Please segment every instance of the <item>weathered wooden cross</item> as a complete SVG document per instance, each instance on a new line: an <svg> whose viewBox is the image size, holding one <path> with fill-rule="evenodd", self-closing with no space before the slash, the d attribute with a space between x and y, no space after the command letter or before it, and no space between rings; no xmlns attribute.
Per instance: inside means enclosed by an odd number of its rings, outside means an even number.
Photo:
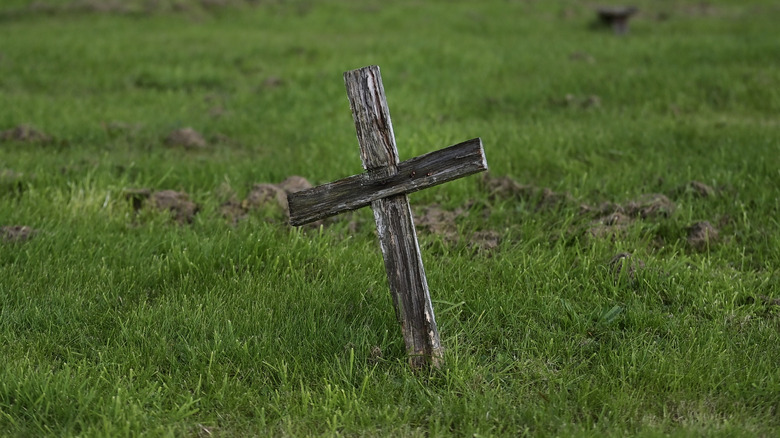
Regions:
<svg viewBox="0 0 780 438"><path fill-rule="evenodd" d="M300 225L370 204L373 210L396 314L401 324L404 339L411 366L418 369L427 365L439 366L442 359L442 350L407 194L488 169L481 139L474 139L399 163L392 125L378 66L370 66L343 73L357 132L363 166L366 172L310 189L290 194L288 200L291 225Z"/></svg>

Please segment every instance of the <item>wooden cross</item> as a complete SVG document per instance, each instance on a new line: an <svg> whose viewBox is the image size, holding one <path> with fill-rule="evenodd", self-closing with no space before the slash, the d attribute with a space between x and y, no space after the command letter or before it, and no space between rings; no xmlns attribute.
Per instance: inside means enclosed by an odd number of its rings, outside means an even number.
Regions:
<svg viewBox="0 0 780 438"><path fill-rule="evenodd" d="M370 66L344 73L344 78L357 132L363 166L366 172L320 186L290 194L288 198L291 225L300 225L370 204L373 210L396 314L401 326L410 364L414 369L430 365L438 367L442 359L442 350L407 194L488 169L481 139L474 139L399 163L392 125L378 66Z"/></svg>

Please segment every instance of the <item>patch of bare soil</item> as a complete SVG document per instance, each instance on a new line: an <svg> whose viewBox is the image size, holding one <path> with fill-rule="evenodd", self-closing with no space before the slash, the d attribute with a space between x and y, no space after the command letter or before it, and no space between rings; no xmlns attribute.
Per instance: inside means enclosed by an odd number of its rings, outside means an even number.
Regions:
<svg viewBox="0 0 780 438"><path fill-rule="evenodd" d="M152 206L157 209L170 211L175 221L181 224L187 223L191 223L200 208L197 204L189 200L189 195L184 192L179 192L172 190L163 190L151 194L150 201Z"/></svg>
<svg viewBox="0 0 780 438"><path fill-rule="evenodd" d="M536 209L554 208L562 204L573 201L572 196L568 193L562 193L556 192L548 188L541 188L531 185L527 185L521 184L512 178L507 176L501 177L494 177L489 174L483 174L480 181L483 188L488 193L487 198L493 200L498 200L517 199L527 201L536 201Z"/></svg>
<svg viewBox="0 0 780 438"><path fill-rule="evenodd" d="M169 133L165 140L165 144L169 146L180 147L187 149L202 149L208 146L204 137L199 133L190 127L184 127L186 128L177 129Z"/></svg>
<svg viewBox="0 0 780 438"><path fill-rule="evenodd" d="M484 251L491 251L498 248L502 239L498 232L491 230L476 231L467 237L459 233L457 227L457 222L459 218L464 217L468 214L468 209L472 203L470 202L464 206L451 210L442 209L440 205L434 204L415 208L414 221L417 229L423 232L441 236L444 241L450 243L457 243L465 239L467 245L471 248Z"/></svg>
<svg viewBox="0 0 780 438"><path fill-rule="evenodd" d="M675 204L664 195L660 194L648 194L622 204L606 202L594 207L584 203L580 207L580 214L597 216L586 230L587 235L597 238L615 238L625 234L632 223L640 219L653 219L661 217L668 217L675 210Z"/></svg>
<svg viewBox="0 0 780 438"><path fill-rule="evenodd" d="M268 76L263 82L263 87L270 89L281 87L283 84L284 86L284 80L279 77L275 76Z"/></svg>
<svg viewBox="0 0 780 438"><path fill-rule="evenodd" d="M458 236L456 223L456 219L462 216L464 212L463 208L458 208L452 211L443 209L440 205L436 204L426 206L417 208L417 212L414 216L414 221L417 228L426 232L433 234L441 235L446 241L456 241Z"/></svg>
<svg viewBox="0 0 780 438"><path fill-rule="evenodd" d="M177 223L182 224L191 223L195 216L200 211L200 206L190 200L188 193L171 190L165 190L153 192L149 189L144 188L140 189L128 189L124 191L124 197L132 203L133 209L137 211L146 206L161 211L167 211L171 213L172 217Z"/></svg>
<svg viewBox="0 0 780 438"><path fill-rule="evenodd" d="M17 243L24 242L32 238L37 231L28 226L0 226L0 241L7 243Z"/></svg>
<svg viewBox="0 0 780 438"><path fill-rule="evenodd" d="M647 219L659 217L668 217L675 211L675 204L669 198L662 194L653 193L640 196L638 199L630 201L623 206L623 208L626 214L633 217L638 217L642 219Z"/></svg>
<svg viewBox="0 0 780 438"><path fill-rule="evenodd" d="M634 256L630 253L618 253L609 261L608 265L614 277L616 284L622 276L626 276L630 282L634 282L637 272L645 269L646 267L645 263L639 258Z"/></svg>
<svg viewBox="0 0 780 438"><path fill-rule="evenodd" d="M477 231L470 236L468 243L471 248L475 248L482 251L487 251L489 252L498 249L502 239L499 232L492 230L484 230L482 231Z"/></svg>
<svg viewBox="0 0 780 438"><path fill-rule="evenodd" d="M625 234L629 226L633 221L633 219L620 212L616 211L599 218L593 221L587 231L590 236L597 238L615 238Z"/></svg>
<svg viewBox="0 0 780 438"><path fill-rule="evenodd" d="M701 221L695 223L688 228L687 243L693 248L698 251L702 251L707 249L718 240L718 230L707 221Z"/></svg>
<svg viewBox="0 0 780 438"><path fill-rule="evenodd" d="M46 143L51 141L52 137L28 125L17 125L19 126L0 132L0 141L11 141L31 143Z"/></svg>
<svg viewBox="0 0 780 438"><path fill-rule="evenodd" d="M277 184L265 183L255 184L244 200L239 201L233 197L221 205L220 209L223 215L233 223L236 223L247 216L250 211L267 208L276 209L280 209L286 217L289 217L289 209L287 201L287 195L301 190L307 189L312 187L311 183L303 177L294 175Z"/></svg>
<svg viewBox="0 0 780 438"><path fill-rule="evenodd" d="M715 189L708 185L698 181L694 180L683 186L678 188L673 195L678 195L682 194L689 193L696 197L701 198L708 198L715 195Z"/></svg>
<svg viewBox="0 0 780 438"><path fill-rule="evenodd" d="M776 306L780 306L780 298L774 298L764 295L759 295L758 298L763 304Z"/></svg>

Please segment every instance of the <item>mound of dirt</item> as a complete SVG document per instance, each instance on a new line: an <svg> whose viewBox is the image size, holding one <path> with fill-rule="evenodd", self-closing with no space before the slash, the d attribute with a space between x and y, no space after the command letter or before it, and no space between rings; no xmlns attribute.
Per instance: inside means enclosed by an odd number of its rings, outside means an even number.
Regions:
<svg viewBox="0 0 780 438"><path fill-rule="evenodd" d="M134 210L137 211L146 206L161 211L167 211L171 212L172 217L177 223L182 224L191 223L195 216L200 211L200 206L189 200L189 195L184 192L180 192L172 190L165 190L153 192L151 189L143 188L139 189L126 189L124 192L124 197L131 202Z"/></svg>
<svg viewBox="0 0 780 438"><path fill-rule="evenodd" d="M609 261L608 265L614 276L615 282L617 283L622 275L628 276L629 281L633 282L637 273L638 272L645 269L646 267L645 263L639 258L634 256L630 253L618 253Z"/></svg>
<svg viewBox="0 0 780 438"><path fill-rule="evenodd" d="M165 144L169 146L180 147L187 149L202 149L207 147L207 143L204 137L199 133L189 126L184 128L175 130L169 133L165 140Z"/></svg>
<svg viewBox="0 0 780 438"><path fill-rule="evenodd" d="M624 235L629 226L633 221L633 219L618 211L616 211L605 215L593 221L587 231L588 235L597 238L614 238L618 236Z"/></svg>
<svg viewBox="0 0 780 438"><path fill-rule="evenodd" d="M191 223L200 208L197 204L189 200L188 194L184 192L179 192L172 190L163 190L151 194L150 201L153 207L159 210L166 210L171 212L174 219L180 224Z"/></svg>
<svg viewBox="0 0 780 438"><path fill-rule="evenodd" d="M548 188L541 188L536 186L521 184L512 178L507 176L501 177L494 177L487 173L482 176L480 182L483 190L487 191L487 198L493 200L500 200L517 199L529 202L536 201L536 209L554 208L573 200L572 196L568 193L562 193L556 192Z"/></svg>
<svg viewBox="0 0 780 438"><path fill-rule="evenodd" d="M0 132L0 141L11 141L31 143L46 143L51 141L52 137L28 125L17 125L19 126Z"/></svg>
<svg viewBox="0 0 780 438"><path fill-rule="evenodd" d="M468 202L467 204L454 210L447 210L442 208L437 204L428 205L415 208L414 220L417 230L426 233L435 234L442 237L445 242L452 243L457 243L465 239L468 246L479 250L490 251L497 249L501 241L501 236L498 232L491 230L476 231L467 237L458 232L457 225L457 220L468 215L468 210L472 203Z"/></svg>
<svg viewBox="0 0 780 438"><path fill-rule="evenodd" d="M693 180L687 184L677 189L673 195L677 195L687 193L693 194L695 197L702 198L708 198L715 195L715 189L708 185L698 181Z"/></svg>
<svg viewBox="0 0 780 438"><path fill-rule="evenodd" d="M300 176L293 175L278 184L266 183L259 183L254 185L244 200L240 201L233 199L228 200L221 205L220 209L224 217L235 223L247 216L250 211L272 206L281 210L286 217L289 217L289 209L287 201L287 195L295 192L313 187L309 181Z"/></svg>
<svg viewBox="0 0 780 438"><path fill-rule="evenodd" d="M701 221L695 223L688 228L687 243L694 249L698 251L703 251L710 247L714 243L719 239L718 230L707 221Z"/></svg>
<svg viewBox="0 0 780 438"><path fill-rule="evenodd" d="M630 201L623 206L623 209L627 215L644 219L660 217L668 217L675 211L675 204L669 198L662 194L654 193L640 196L638 199Z"/></svg>
<svg viewBox="0 0 780 438"><path fill-rule="evenodd" d="M32 238L37 231L28 226L0 226L0 241L8 243L17 243L24 242Z"/></svg>

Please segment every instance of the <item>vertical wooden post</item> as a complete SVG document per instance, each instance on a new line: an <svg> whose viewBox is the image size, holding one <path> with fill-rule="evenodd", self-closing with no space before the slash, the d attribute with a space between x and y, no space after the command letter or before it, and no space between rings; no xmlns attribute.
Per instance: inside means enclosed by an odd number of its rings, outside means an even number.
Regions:
<svg viewBox="0 0 780 438"><path fill-rule="evenodd" d="M406 348L412 368L419 368L429 364L439 366L442 356L442 350L409 202L406 193L376 200L371 203L375 218L390 288L397 317L401 325ZM357 132L363 166L370 176L387 177L396 174L399 160L390 116L378 65L346 72L344 78Z"/></svg>

